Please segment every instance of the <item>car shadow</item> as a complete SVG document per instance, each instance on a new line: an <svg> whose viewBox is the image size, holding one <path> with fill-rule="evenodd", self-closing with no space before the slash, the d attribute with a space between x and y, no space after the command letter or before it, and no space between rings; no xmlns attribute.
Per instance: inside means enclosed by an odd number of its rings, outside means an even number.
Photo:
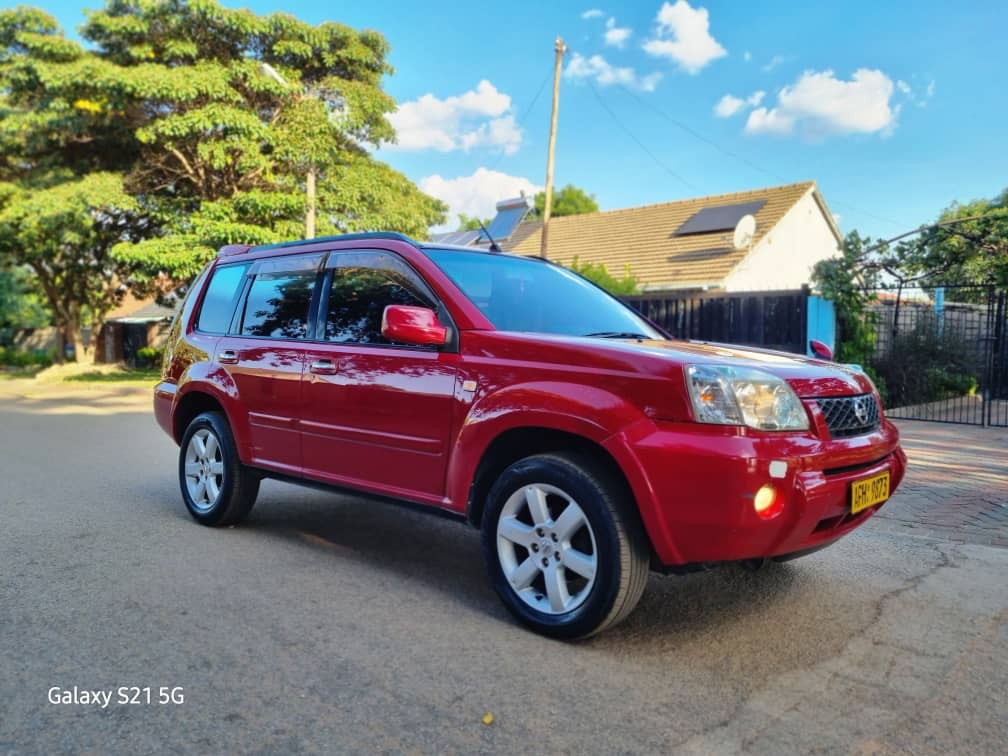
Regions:
<svg viewBox="0 0 1008 756"><path fill-rule="evenodd" d="M426 588L435 588L465 606L503 621L512 621L489 585L484 566L478 532L466 524L393 504L347 495L308 490L267 482L252 514L241 527L265 537L275 537L323 551L337 560L352 560L378 570L394 572L399 579L422 582ZM680 576L651 575L640 605L624 623L586 642L596 647L653 642L653 636L686 636L699 629L744 623L746 615L765 610L799 582L801 573L790 565L771 563L755 573L736 565L726 565L712 570Z"/></svg>

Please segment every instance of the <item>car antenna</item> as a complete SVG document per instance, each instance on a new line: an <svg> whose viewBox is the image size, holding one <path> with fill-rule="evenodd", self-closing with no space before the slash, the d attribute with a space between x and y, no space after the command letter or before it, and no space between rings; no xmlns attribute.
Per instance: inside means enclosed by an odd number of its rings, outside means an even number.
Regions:
<svg viewBox="0 0 1008 756"><path fill-rule="evenodd" d="M486 236L490 243L489 251L496 253L502 253L501 249L493 239L484 225L477 217L477 221L482 231Z"/></svg>

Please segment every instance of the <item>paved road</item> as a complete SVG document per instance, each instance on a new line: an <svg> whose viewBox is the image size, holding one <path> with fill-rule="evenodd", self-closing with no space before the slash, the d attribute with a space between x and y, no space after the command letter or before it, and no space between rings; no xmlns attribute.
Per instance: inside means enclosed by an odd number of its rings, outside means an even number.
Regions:
<svg viewBox="0 0 1008 756"><path fill-rule="evenodd" d="M154 426L143 402L98 392L79 399L20 394L6 386L0 396L0 752L147 752L683 752L1000 753L1008 739L1008 549L911 535L872 523L820 555L752 574L733 569L681 578L652 578L641 606L625 624L589 642L567 645L533 636L512 623L484 581L476 533L459 524L392 507L269 483L247 526L217 531L193 525L180 504L174 476L175 448ZM112 690L125 686L183 688L184 704L98 706L48 703L50 687Z"/></svg>

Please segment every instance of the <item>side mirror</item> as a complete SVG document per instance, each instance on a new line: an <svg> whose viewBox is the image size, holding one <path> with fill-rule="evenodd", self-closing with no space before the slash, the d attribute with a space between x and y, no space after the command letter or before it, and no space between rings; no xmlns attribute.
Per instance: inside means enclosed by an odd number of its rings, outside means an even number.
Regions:
<svg viewBox="0 0 1008 756"><path fill-rule="evenodd" d="M444 345L448 338L448 329L439 323L435 312L429 308L400 305L390 305L385 308L382 319L381 330L382 335L391 341L420 346Z"/></svg>
<svg viewBox="0 0 1008 756"><path fill-rule="evenodd" d="M809 342L810 349L817 358L828 361L832 360L834 356L833 350L823 342L814 339Z"/></svg>

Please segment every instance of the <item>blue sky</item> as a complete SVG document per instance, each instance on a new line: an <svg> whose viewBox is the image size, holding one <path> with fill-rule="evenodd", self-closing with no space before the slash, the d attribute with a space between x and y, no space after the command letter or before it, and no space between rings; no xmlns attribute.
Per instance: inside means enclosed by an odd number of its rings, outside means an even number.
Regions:
<svg viewBox="0 0 1008 756"><path fill-rule="evenodd" d="M295 7L295 15L309 22L331 20L382 32L390 41L396 74L386 79L386 90L401 104L394 118L402 144L379 155L458 211L491 215L493 200L544 184L554 37L561 34L567 45L561 89L555 184L574 183L595 194L603 210L814 179L844 232L854 229L874 237L893 235L934 218L949 201L993 196L1008 185L1008 86L1007 6L1004 2L826 3L687 0L610 3L602 0L544 3L471 1L464 3L305 0L286 6L274 0L224 1L265 14ZM83 19L81 2L39 2L70 31Z"/></svg>

